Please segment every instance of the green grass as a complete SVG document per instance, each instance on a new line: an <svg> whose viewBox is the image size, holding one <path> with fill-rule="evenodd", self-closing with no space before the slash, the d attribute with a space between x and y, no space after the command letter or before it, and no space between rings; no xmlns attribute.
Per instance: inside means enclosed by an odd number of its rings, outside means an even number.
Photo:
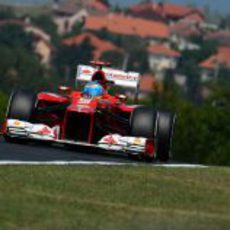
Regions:
<svg viewBox="0 0 230 230"><path fill-rule="evenodd" d="M188 169L173 169L145 166L141 167L93 166L0 166L0 229L95 229L131 229L184 229L216 229L225 230L230 229L230 168Z"/></svg>

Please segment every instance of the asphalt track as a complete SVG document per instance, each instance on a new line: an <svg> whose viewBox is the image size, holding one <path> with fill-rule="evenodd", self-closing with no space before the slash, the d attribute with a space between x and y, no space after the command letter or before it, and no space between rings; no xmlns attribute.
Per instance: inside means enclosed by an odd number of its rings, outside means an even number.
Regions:
<svg viewBox="0 0 230 230"><path fill-rule="evenodd" d="M110 162L127 163L134 162L125 156L119 155L114 155L107 152L104 152L101 150L96 151L95 149L92 149L80 147L65 147L61 145L58 146L41 143L20 144L8 143L0 136L0 161L19 161L32 162L32 161L36 162L59 161L89 161L94 162L103 161Z"/></svg>
<svg viewBox="0 0 230 230"><path fill-rule="evenodd" d="M103 150L97 150L89 148L84 147L74 147L59 145L53 145L36 142L27 144L21 144L7 143L0 135L0 165L37 165L41 164L56 165L134 165L136 166L146 164L145 162L132 160L123 154L114 154L107 152L103 152ZM153 163L148 163L154 166L173 167L184 167L188 168L207 167L202 165L194 165L175 162L169 162L165 164L155 162Z"/></svg>

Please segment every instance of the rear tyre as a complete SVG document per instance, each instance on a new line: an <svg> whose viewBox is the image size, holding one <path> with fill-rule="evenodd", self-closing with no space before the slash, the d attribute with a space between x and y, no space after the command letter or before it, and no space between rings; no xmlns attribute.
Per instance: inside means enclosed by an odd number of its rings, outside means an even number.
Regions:
<svg viewBox="0 0 230 230"><path fill-rule="evenodd" d="M26 91L20 90L19 90L14 92L13 92L9 100L8 105L8 110L6 115L7 119L16 119L24 121L30 121L32 117L35 108L36 102L36 95L32 93ZM6 141L9 142L18 142L18 139L10 136L6 134L4 136Z"/></svg>
<svg viewBox="0 0 230 230"><path fill-rule="evenodd" d="M156 131L156 145L157 159L160 161L165 162L169 160L170 158L171 149L173 133L174 129L175 120L175 116L173 113L160 111L158 112L157 112Z"/></svg>

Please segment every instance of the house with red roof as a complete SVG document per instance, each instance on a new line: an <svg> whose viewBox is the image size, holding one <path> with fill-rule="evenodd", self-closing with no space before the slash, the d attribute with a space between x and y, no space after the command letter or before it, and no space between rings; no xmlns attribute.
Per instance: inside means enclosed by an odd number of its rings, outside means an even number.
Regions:
<svg viewBox="0 0 230 230"><path fill-rule="evenodd" d="M104 1L100 0L63 0L61 1L57 1L54 5L53 7L54 13L67 16L71 16L76 13L76 11L80 10L82 8L89 10L89 13L92 14L108 13L110 6L105 3Z"/></svg>
<svg viewBox="0 0 230 230"><path fill-rule="evenodd" d="M99 60L104 52L108 51L123 52L121 48L117 47L117 46L110 42L99 38L93 34L89 32L86 32L79 35L73 37L67 38L62 41L63 44L67 46L78 46L84 42L86 40L88 40L93 47L94 47L93 56L95 60Z"/></svg>
<svg viewBox="0 0 230 230"><path fill-rule="evenodd" d="M96 12L107 13L108 13L109 9L110 6L107 4L105 4L105 2L98 0L89 0L88 3L88 7L92 9L90 10L95 10Z"/></svg>
<svg viewBox="0 0 230 230"><path fill-rule="evenodd" d="M211 56L207 59L200 63L200 65L199 65L202 69L202 80L205 81L212 79L214 77L218 77L218 74L221 68L226 68L230 70L230 46L222 46L218 48L217 53Z"/></svg>
<svg viewBox="0 0 230 230"><path fill-rule="evenodd" d="M102 15L107 14L109 10L109 6L104 3L103 1L97 0L65 0L58 3L54 4L53 9L53 15L54 21L56 24L58 28L58 32L61 34L67 33L71 31L73 27L76 23L82 23L87 16L90 15Z"/></svg>
<svg viewBox="0 0 230 230"><path fill-rule="evenodd" d="M169 36L169 27L165 23L138 18L122 15L124 14L107 14L109 15L99 16L89 16L86 18L84 28L87 30L97 31L100 30L105 29L112 33L120 35L129 36L137 36L143 38L149 38L159 40L166 40Z"/></svg>
<svg viewBox="0 0 230 230"><path fill-rule="evenodd" d="M141 3L134 5L130 7L130 11L133 16L138 17L150 19L163 21L168 23L177 21L185 18L194 22L199 22L199 23L204 21L204 14L203 10L196 8L188 6L183 5L179 5L166 2L166 3L161 2L159 3L153 2L155 3L149 2L141 2Z"/></svg>
<svg viewBox="0 0 230 230"><path fill-rule="evenodd" d="M224 46L226 45L230 46L230 31L221 30L217 31L208 33L205 37L206 40L218 42L216 43L220 44Z"/></svg>
<svg viewBox="0 0 230 230"><path fill-rule="evenodd" d="M149 61L150 69L155 72L160 72L169 69L174 69L177 67L178 61L181 55L179 52L173 49L166 45L162 44L150 44L147 49L147 51L149 55Z"/></svg>
<svg viewBox="0 0 230 230"><path fill-rule="evenodd" d="M152 93L153 93L155 89L156 90L157 85L155 77L151 74L145 74L140 77L139 92L139 96L140 98L143 97L147 96Z"/></svg>
<svg viewBox="0 0 230 230"><path fill-rule="evenodd" d="M178 49L182 51L183 50L197 50L201 48L196 44L192 43L190 38L193 37L197 37L202 36L203 31L200 26L184 19L170 25L170 40L177 48Z"/></svg>

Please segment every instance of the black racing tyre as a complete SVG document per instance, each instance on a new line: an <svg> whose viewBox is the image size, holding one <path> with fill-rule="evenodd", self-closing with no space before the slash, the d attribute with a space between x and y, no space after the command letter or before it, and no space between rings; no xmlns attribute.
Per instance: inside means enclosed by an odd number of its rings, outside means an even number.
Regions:
<svg viewBox="0 0 230 230"><path fill-rule="evenodd" d="M160 161L165 162L169 160L170 158L170 154L172 142L173 133L174 129L175 120L175 116L173 113L161 111L159 111L157 112L156 131L156 147L157 159Z"/></svg>
<svg viewBox="0 0 230 230"><path fill-rule="evenodd" d="M36 95L32 93L26 91L20 90L13 92L9 101L8 104L7 118L14 119L22 120L23 121L30 121L35 108L36 100Z"/></svg>
<svg viewBox="0 0 230 230"><path fill-rule="evenodd" d="M154 136L155 131L156 113L153 109L148 107L142 106L135 108L131 115L130 120L130 132L131 136L139 136L149 138L153 138Z"/></svg>
<svg viewBox="0 0 230 230"><path fill-rule="evenodd" d="M8 108L7 113L6 115L7 119L16 119L24 121L30 121L32 117L35 108L36 102L36 95L27 91L19 90L12 93L8 103ZM22 139L19 140L18 138L9 136L10 135L4 134L4 137L7 142L16 143L26 143L26 140Z"/></svg>

